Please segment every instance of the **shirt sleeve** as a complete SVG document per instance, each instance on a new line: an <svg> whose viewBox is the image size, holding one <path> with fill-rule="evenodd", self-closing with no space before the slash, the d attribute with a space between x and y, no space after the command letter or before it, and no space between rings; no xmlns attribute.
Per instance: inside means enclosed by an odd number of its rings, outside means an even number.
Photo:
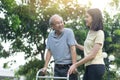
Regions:
<svg viewBox="0 0 120 80"><path fill-rule="evenodd" d="M49 33L48 38L46 44L46 49L50 49L50 35Z"/></svg>
<svg viewBox="0 0 120 80"><path fill-rule="evenodd" d="M100 31L98 31L95 41L95 43L99 43L103 45L104 41L104 33L101 29Z"/></svg>
<svg viewBox="0 0 120 80"><path fill-rule="evenodd" d="M77 43L75 39L75 37L73 32L70 28L70 32L69 30L67 37L68 35L68 44L69 46L74 45L78 44Z"/></svg>

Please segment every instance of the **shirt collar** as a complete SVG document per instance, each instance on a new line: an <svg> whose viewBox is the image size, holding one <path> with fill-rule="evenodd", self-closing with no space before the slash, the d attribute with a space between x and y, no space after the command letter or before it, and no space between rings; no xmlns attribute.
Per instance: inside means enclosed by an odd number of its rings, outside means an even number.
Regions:
<svg viewBox="0 0 120 80"><path fill-rule="evenodd" d="M62 37L64 33L64 28L62 32L58 37L56 34L54 29L52 36L55 38L59 38Z"/></svg>

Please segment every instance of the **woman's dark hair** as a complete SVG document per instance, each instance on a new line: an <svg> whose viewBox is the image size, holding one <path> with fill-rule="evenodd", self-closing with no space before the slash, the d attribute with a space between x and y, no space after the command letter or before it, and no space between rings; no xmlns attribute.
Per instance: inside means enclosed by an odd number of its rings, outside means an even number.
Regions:
<svg viewBox="0 0 120 80"><path fill-rule="evenodd" d="M100 10L96 8L92 9L90 9L86 12L92 17L92 21L91 30L98 31L99 30L103 30L103 21L102 14Z"/></svg>

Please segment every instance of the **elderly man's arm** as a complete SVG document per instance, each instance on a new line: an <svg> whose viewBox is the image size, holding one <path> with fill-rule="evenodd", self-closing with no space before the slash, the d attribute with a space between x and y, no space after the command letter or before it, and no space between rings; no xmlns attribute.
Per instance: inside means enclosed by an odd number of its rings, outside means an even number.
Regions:
<svg viewBox="0 0 120 80"><path fill-rule="evenodd" d="M77 60L76 48L75 45L71 45L73 46L70 46L71 54L72 60L72 64L75 64ZM75 73L76 73L76 69L72 72ZM68 73L69 75L69 72Z"/></svg>
<svg viewBox="0 0 120 80"><path fill-rule="evenodd" d="M77 56L76 53L76 49L75 45L71 45L73 46L70 46L71 54L72 60L72 64L76 63Z"/></svg>
<svg viewBox="0 0 120 80"><path fill-rule="evenodd" d="M45 62L44 66L42 70L44 72L46 72L48 65L49 62L51 58L51 53L49 49L48 48L46 55Z"/></svg>

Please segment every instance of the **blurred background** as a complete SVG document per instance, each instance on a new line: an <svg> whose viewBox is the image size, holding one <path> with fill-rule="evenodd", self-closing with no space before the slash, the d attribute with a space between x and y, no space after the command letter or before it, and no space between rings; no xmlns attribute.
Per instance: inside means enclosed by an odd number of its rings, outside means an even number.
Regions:
<svg viewBox="0 0 120 80"><path fill-rule="evenodd" d="M104 76L104 80L120 80L120 0L0 0L0 80L35 80L36 73L39 69L43 67L44 63L45 50L47 37L49 32L51 31L51 29L48 22L51 15L56 14L58 14L62 16L64 20L65 26L70 28L74 31L76 39L78 43L83 44L87 34L88 30L84 24L84 16L87 9L92 8L99 8L102 12L104 23L105 39L103 53L104 58L106 66L106 72ZM48 69L52 76L54 62L50 62ZM79 67L80 77L82 78L84 71L84 65ZM78 60L85 56L83 56L83 52L79 50L77 50L78 58Z"/></svg>

